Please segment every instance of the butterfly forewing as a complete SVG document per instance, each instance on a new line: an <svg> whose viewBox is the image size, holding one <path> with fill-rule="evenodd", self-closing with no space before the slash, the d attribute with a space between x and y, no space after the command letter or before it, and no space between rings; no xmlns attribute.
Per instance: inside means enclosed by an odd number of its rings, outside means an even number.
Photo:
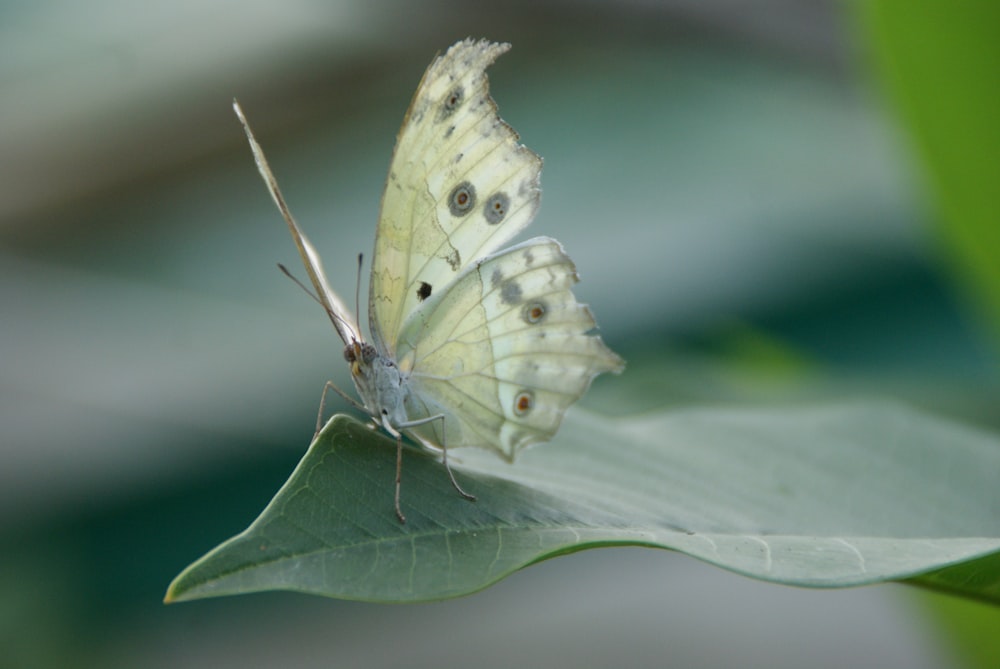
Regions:
<svg viewBox="0 0 1000 669"><path fill-rule="evenodd" d="M376 344L384 354L394 356L404 319L431 296L447 290L463 268L495 251L530 223L538 207L541 158L519 143L517 134L497 116L496 106L489 94L485 69L510 46L482 41L466 40L456 44L431 64L417 89L398 136L383 196L373 259L369 304L370 325Z"/></svg>
<svg viewBox="0 0 1000 669"><path fill-rule="evenodd" d="M233 108L245 132L261 176L273 200L286 222L311 282L315 288L317 297L326 310L340 337L346 343L360 339L360 329L356 324L353 316L336 293L331 288L327 279L318 253L295 221L286 203L264 153L250 127L238 102L234 99Z"/></svg>

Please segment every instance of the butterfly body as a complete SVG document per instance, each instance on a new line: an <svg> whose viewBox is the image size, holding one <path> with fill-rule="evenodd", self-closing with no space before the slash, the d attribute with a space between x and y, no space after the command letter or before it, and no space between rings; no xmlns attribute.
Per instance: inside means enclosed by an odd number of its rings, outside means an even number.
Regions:
<svg viewBox="0 0 1000 669"><path fill-rule="evenodd" d="M417 89L399 132L382 200L372 264L368 313L372 342L364 342L354 318L328 284L319 257L289 213L268 165L237 105L259 168L289 227L319 297L346 346L345 356L364 409L376 423L398 439L403 432L427 448L441 450L447 466L447 448L473 446L491 449L510 461L522 447L552 439L567 407L581 397L597 374L622 371L624 363L592 331L597 326L588 308L577 302L570 289L578 279L574 264L557 241L543 236L501 248L530 223L539 207L541 158L519 143L517 133L500 118L488 90L486 68L510 46L471 39L458 42L430 65ZM401 454L398 450L396 511L399 516L399 466Z"/></svg>
<svg viewBox="0 0 1000 669"><path fill-rule="evenodd" d="M408 422L404 400L406 389L404 377L393 360L378 353L374 346L367 343L351 342L345 348L345 359L349 363L352 380L366 410L378 424L388 429L402 426Z"/></svg>

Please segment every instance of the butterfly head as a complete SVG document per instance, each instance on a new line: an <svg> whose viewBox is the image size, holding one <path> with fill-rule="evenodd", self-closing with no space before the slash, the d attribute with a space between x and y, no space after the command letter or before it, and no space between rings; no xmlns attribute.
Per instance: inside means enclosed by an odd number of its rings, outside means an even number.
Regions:
<svg viewBox="0 0 1000 669"><path fill-rule="evenodd" d="M352 377L357 378L366 374L366 370L378 356L377 351L373 345L353 338L346 346L344 350L344 358L350 365Z"/></svg>

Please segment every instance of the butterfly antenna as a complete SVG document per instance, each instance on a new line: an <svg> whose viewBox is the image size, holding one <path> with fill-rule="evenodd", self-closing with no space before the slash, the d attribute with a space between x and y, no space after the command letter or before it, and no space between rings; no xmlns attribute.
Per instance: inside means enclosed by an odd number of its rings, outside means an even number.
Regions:
<svg viewBox="0 0 1000 669"><path fill-rule="evenodd" d="M360 319L360 284L362 272L363 260L363 253L358 253L358 263L356 280L355 303L355 313Z"/></svg>
<svg viewBox="0 0 1000 669"><path fill-rule="evenodd" d="M278 267L283 273L303 290L307 295L324 308L328 315L334 322L339 321L350 329L350 325L341 317L331 309L299 279L291 273L289 269L281 263L278 263Z"/></svg>

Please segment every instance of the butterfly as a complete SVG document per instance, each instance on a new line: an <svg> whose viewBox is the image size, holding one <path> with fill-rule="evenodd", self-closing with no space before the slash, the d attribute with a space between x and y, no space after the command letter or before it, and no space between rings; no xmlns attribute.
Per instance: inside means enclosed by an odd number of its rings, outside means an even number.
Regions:
<svg viewBox="0 0 1000 669"><path fill-rule="evenodd" d="M327 282L318 254L293 219L264 156L237 102L233 106L249 140L258 169L290 230L314 289L345 345L344 354L361 403L351 401L397 441L395 513L405 523L400 504L402 433L432 451L439 451L454 488L467 499L475 498L460 487L446 461L449 447L475 446L493 450L510 462L522 448L552 439L568 406L582 396L598 373L622 371L625 363L592 332L597 325L588 307L577 302L570 288L579 279L573 263L556 240L542 236L505 248L500 248L532 221L539 206L541 158L520 143L518 134L498 116L496 104L489 95L486 69L511 45L467 38L453 45L429 65L406 112L390 164L376 231L368 307L370 341L363 339L357 321Z"/></svg>

